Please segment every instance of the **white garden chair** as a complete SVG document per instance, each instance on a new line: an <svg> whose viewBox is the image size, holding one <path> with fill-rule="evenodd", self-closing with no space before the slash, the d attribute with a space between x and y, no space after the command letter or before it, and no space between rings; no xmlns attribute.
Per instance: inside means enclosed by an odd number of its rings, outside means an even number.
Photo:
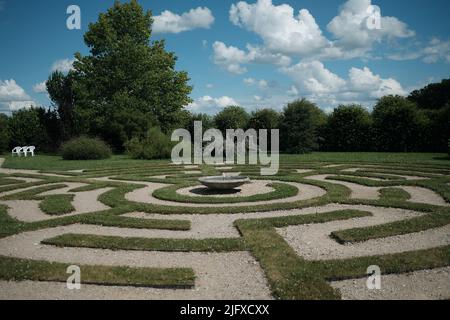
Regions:
<svg viewBox="0 0 450 320"><path fill-rule="evenodd" d="M22 148L22 152L24 153L25 157L27 157L27 154L30 153L33 158L34 156L35 146L27 146Z"/></svg>
<svg viewBox="0 0 450 320"><path fill-rule="evenodd" d="M21 156L22 150L24 148L20 147L15 147L12 151L12 156L17 155L19 157Z"/></svg>

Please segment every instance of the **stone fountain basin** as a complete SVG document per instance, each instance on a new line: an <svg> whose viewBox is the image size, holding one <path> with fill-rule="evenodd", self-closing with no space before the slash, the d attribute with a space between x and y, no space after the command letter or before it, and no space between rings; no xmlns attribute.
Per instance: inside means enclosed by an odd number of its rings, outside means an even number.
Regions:
<svg viewBox="0 0 450 320"><path fill-rule="evenodd" d="M243 185L250 182L250 180L248 177L240 176L212 176L210 177L203 177L198 179L200 183L210 189L215 190L229 190L234 189Z"/></svg>

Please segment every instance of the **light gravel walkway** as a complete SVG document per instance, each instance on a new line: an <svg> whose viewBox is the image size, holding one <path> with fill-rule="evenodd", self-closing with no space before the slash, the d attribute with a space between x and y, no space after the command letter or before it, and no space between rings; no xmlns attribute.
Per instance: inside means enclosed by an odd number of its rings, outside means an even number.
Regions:
<svg viewBox="0 0 450 320"><path fill-rule="evenodd" d="M139 184L144 184L148 187L137 189L126 194L125 198L130 201L154 204L157 205L190 207L223 207L223 204L207 204L185 203L179 203L172 201L161 200L151 196L154 191L168 185L159 183L139 182ZM289 184L298 188L299 192L296 196L280 199L265 201L247 202L233 203L227 204L227 207L236 207L252 205L252 206L279 203L286 203L293 202L315 198L326 194L326 190L315 186L298 183L288 182L281 182L284 183ZM275 183L279 181L271 181Z"/></svg>
<svg viewBox="0 0 450 320"><path fill-rule="evenodd" d="M344 181L328 179L326 178L334 175L325 174L323 175L315 175L304 177L307 179L321 181L343 185L351 190L351 199L357 199L378 200L380 197L380 190L388 187L371 187L362 185L355 183ZM410 194L409 202L422 203L434 205L445 206L450 206L450 203L448 203L439 195L433 191L429 189L421 187L411 186L394 186L394 188L400 188L404 190Z"/></svg>
<svg viewBox="0 0 450 320"><path fill-rule="evenodd" d="M384 216L394 216L398 219L403 219L419 216L420 213L399 209L374 207L373 206L355 205L328 204L324 206L299 209L276 211L229 214L212 214L204 215L200 214L188 215L181 214L175 215L153 214L134 212L136 213L128 213L122 216L147 219L186 220L191 220L191 230L187 231L151 230L145 232L151 232L153 237L174 238L232 238L240 236L233 224L236 220L294 216L330 212L334 211L351 209L371 212L375 214L378 212L384 213Z"/></svg>
<svg viewBox="0 0 450 320"><path fill-rule="evenodd" d="M322 260L341 259L366 256L387 254L426 249L442 246L450 244L450 225L421 232L370 240L359 243L341 245L329 236L334 231L350 229L351 228L372 226L410 218L417 216L417 213L405 211L403 213L386 211L382 209L377 212L373 212L375 216L354 219L343 221L337 221L311 225L293 226L277 229L278 233L287 241L298 254L308 260Z"/></svg>
<svg viewBox="0 0 450 320"><path fill-rule="evenodd" d="M90 191L73 193L74 197L72 204L75 209L73 212L62 215L49 215L45 213L39 208L39 203L42 201L32 200L16 200L0 201L0 204L4 204L8 206L8 214L12 217L25 222L33 222L54 219L64 216L64 217L105 210L111 208L98 201L97 199L100 195L111 190L113 188L103 188ZM68 194L67 191L73 188L85 184L67 183L68 187L52 190L38 195Z"/></svg>
<svg viewBox="0 0 450 320"><path fill-rule="evenodd" d="M365 278L333 282L330 284L335 288L340 290L343 299L348 300L437 300L450 299L450 267L428 270L424 270L403 274L382 275L381 280L381 290L368 290L366 284L367 279Z"/></svg>
<svg viewBox="0 0 450 320"><path fill-rule="evenodd" d="M149 291L148 299L161 297L187 299L270 299L271 297L267 282L259 265L251 255L247 252L215 253L148 252L140 251L114 251L98 249L80 248L61 248L39 244L42 240L70 232L77 232L80 226L59 227L18 234L10 237L0 239L0 255L37 260L55 261L64 263L115 266L146 267L192 267L197 277L195 289L191 290L153 290L153 295ZM33 286L18 291L29 295ZM140 289L128 288L132 295L143 291ZM98 293L98 298L102 298L104 293L107 288L101 288ZM0 292L6 291L0 284ZM124 293L121 297L126 298L128 294Z"/></svg>

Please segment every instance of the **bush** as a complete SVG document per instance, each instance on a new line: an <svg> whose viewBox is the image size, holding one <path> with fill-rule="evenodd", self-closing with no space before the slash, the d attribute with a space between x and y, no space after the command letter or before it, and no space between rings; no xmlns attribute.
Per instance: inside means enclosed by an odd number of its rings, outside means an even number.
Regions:
<svg viewBox="0 0 450 320"><path fill-rule="evenodd" d="M62 147L62 155L63 159L68 160L92 160L105 159L111 157L111 151L110 147L101 140L96 138L90 138L82 136L77 138L72 139L65 143Z"/></svg>
<svg viewBox="0 0 450 320"><path fill-rule="evenodd" d="M147 131L146 137L142 138L135 137L128 141L125 145L127 151L130 156L134 159L166 159L170 157L171 153L172 142L169 137L164 134L159 127L152 127Z"/></svg>

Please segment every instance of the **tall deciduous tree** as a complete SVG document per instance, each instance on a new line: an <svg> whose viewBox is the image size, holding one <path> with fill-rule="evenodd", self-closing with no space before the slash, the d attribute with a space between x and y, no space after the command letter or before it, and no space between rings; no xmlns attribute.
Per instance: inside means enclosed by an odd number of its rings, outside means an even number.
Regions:
<svg viewBox="0 0 450 320"><path fill-rule="evenodd" d="M418 150L423 139L421 136L424 132L425 123L426 119L418 112L417 106L406 98L399 96L387 96L380 98L373 111L374 130L379 151L392 151L408 152Z"/></svg>
<svg viewBox="0 0 450 320"><path fill-rule="evenodd" d="M318 108L315 104L304 99L291 102L284 108L280 127L281 147L284 152L291 153L304 153L319 149L321 138L319 132L326 122L326 116L322 110Z"/></svg>
<svg viewBox="0 0 450 320"><path fill-rule="evenodd" d="M332 111L334 112L329 116L325 131L325 149L332 151L366 151L371 150L372 146L371 128L372 124L371 114L366 109L359 105L342 105Z"/></svg>
<svg viewBox="0 0 450 320"><path fill-rule="evenodd" d="M116 149L122 149L124 142L133 136L145 134L150 126L157 122L165 133L177 126L183 106L191 102L189 95L192 89L188 84L189 79L187 72L175 71L176 55L166 51L164 41L150 42L152 19L151 11L145 12L136 0L130 2L121 4L118 0L106 13L100 14L98 21L90 25L84 37L85 43L90 49L90 55L86 56L77 53L74 65L76 79L75 90L77 98L76 111L86 122L88 132L102 137Z"/></svg>
<svg viewBox="0 0 450 320"><path fill-rule="evenodd" d="M75 96L73 88L74 77L74 73L71 71L66 75L59 71L54 71L49 77L46 83L46 88L51 100L55 105L60 118L61 128L61 139L64 141L69 139L76 134L74 109L75 107Z"/></svg>
<svg viewBox="0 0 450 320"><path fill-rule="evenodd" d="M438 109L442 108L450 102L450 79L445 79L438 83L433 83L428 85L421 89L413 91L409 96L408 99L416 103L420 109Z"/></svg>
<svg viewBox="0 0 450 320"><path fill-rule="evenodd" d="M214 121L216 125L217 129L219 129L225 135L226 129L246 129L248 125L249 119L249 115L244 108L237 106L229 106L225 108L214 117Z"/></svg>
<svg viewBox="0 0 450 320"><path fill-rule="evenodd" d="M8 125L9 120L7 116L1 113L0 114L0 154L4 153L9 148L10 138L9 126Z"/></svg>

